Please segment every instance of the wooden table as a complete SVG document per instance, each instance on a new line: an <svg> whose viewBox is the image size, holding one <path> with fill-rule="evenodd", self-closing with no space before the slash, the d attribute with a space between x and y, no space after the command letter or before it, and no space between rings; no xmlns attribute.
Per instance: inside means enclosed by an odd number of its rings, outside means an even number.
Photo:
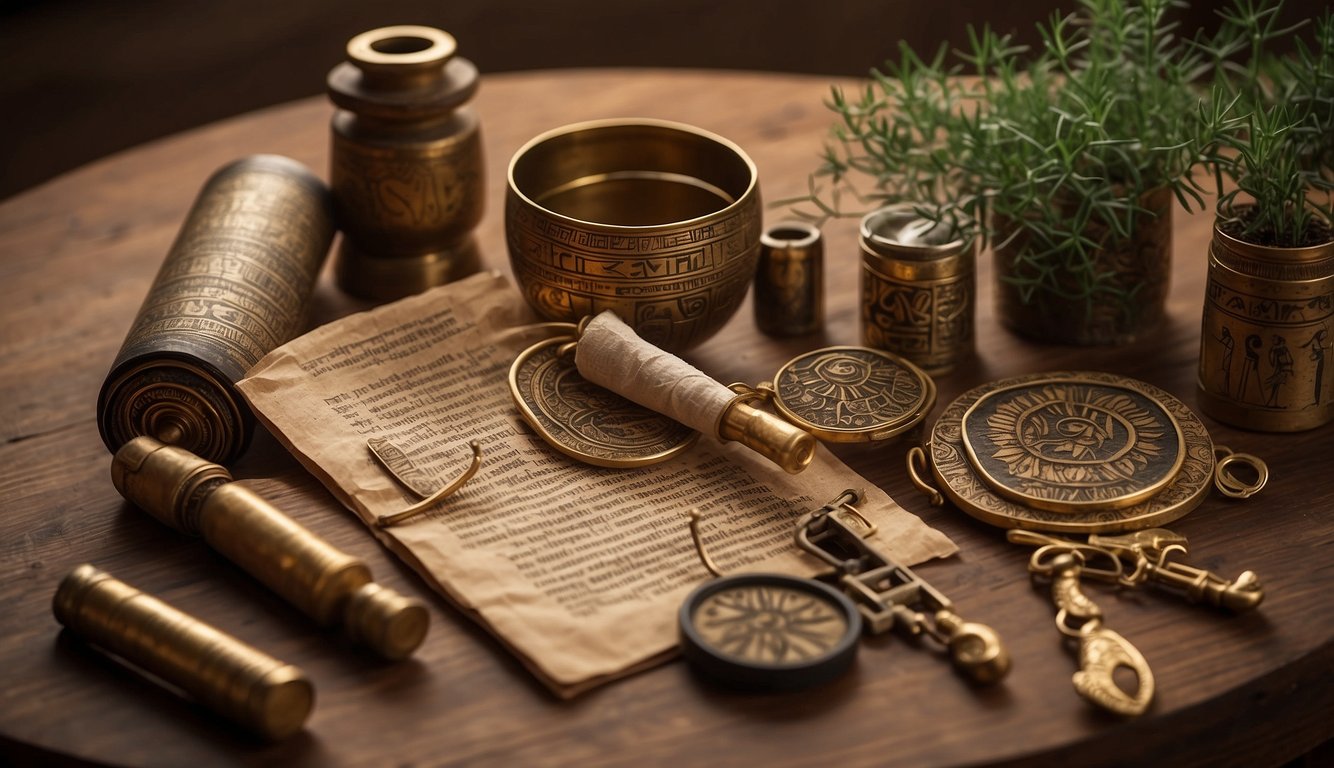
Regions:
<svg viewBox="0 0 1334 768"><path fill-rule="evenodd" d="M905 477L902 447L839 448L841 458L960 544L959 557L920 569L968 615L993 625L1010 644L1015 668L1003 686L971 690L942 662L896 638L867 639L853 674L815 693L754 697L710 690L677 661L565 703L550 696L487 634L433 595L265 434L234 469L298 520L369 563L382 582L429 600L433 631L412 661L377 664L307 621L198 541L181 538L122 501L109 482L109 456L97 433L94 414L97 389L192 199L208 173L238 155L273 151L325 169L328 104L311 99L217 124L106 159L0 205L0 432L0 751L23 760L48 753L119 764L195 766L242 763L294 765L837 764L945 765L986 762L1276 765L1334 736L1334 427L1295 435L1250 434L1207 422L1216 441L1266 457L1274 476L1263 496L1242 504L1214 496L1174 528L1190 537L1196 562L1231 578L1249 567L1259 572L1269 597L1256 613L1232 617L1157 593L1096 591L1110 624L1145 653L1157 677L1159 696L1147 716L1123 722L1094 711L1077 697L1069 681L1076 664L1054 630L1048 597L1028 583L1025 551L955 510L931 508ZM488 147L488 213L478 235L487 265L508 270L501 217L506 162L519 145L542 130L583 119L640 115L686 121L730 137L753 155L767 200L802 193L830 118L823 108L824 78L705 72L593 71L487 76L477 100ZM60 577L82 562L90 562L306 670L317 687L317 706L305 732L276 746L258 742L104 658L59 631L48 606ZM938 380L941 405L980 382L1032 371L1076 368L1112 371L1143 379L1193 403L1209 216L1178 216L1169 322L1149 340L1116 349L1057 348L1027 344L996 327L989 294L979 303L977 360ZM829 343L858 343L855 221L827 225L828 320L824 335L779 343L756 332L748 305L691 359L723 380L759 380L793 354ZM316 320L329 320L358 306L338 293L325 277L318 294Z"/></svg>

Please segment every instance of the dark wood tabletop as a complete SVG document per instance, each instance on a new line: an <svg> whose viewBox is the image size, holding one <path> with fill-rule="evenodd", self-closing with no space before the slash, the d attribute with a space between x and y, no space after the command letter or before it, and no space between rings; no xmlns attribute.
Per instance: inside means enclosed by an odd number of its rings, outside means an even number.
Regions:
<svg viewBox="0 0 1334 768"><path fill-rule="evenodd" d="M1273 474L1268 489L1246 503L1215 495L1171 527L1190 538L1193 561L1230 579L1251 568L1263 581L1267 596L1258 611L1234 617L1157 592L1089 588L1112 627L1136 645L1152 665L1159 693L1148 714L1128 722L1094 711L1070 685L1076 663L1054 628L1050 600L1026 576L1028 551L952 508L932 508L906 477L903 445L836 448L839 457L960 545L959 556L919 568L965 615L996 627L1013 653L1013 671L1001 686L971 689L939 659L895 637L867 638L852 674L814 692L765 696L723 692L699 683L678 660L565 702L549 695L497 641L434 594L266 434L261 434L233 472L305 525L369 563L380 582L428 601L432 631L414 658L397 664L374 661L316 626L197 540L181 537L121 500L109 481L110 458L94 422L97 390L193 197L212 170L239 156L262 152L289 155L325 174L330 106L311 99L218 123L96 162L0 205L0 755L22 762L60 757L129 765L705 765L945 765L999 763L1278 765L1334 736L1334 426L1290 435L1244 433L1204 418L1215 441L1265 458ZM803 192L829 122L824 77L634 70L541 72L485 77L475 105L482 119L488 162L487 214L478 234L486 265L509 272L502 218L505 168L515 149L542 130L600 117L649 116L691 123L733 139L754 158L769 201ZM264 744L92 650L59 629L49 607L59 579L86 561L307 671L317 690L316 706L304 732L280 744ZM1041 370L1092 369L1128 375L1165 389L1193 407L1210 215L1175 212L1174 274L1166 324L1148 339L1119 348L1052 347L1026 342L997 327L988 289L979 298L977 358L938 380L938 410L962 392L986 381ZM778 342L757 332L748 302L721 333L688 357L721 380L759 381L794 354L823 345L859 343L855 220L826 224L827 320L824 333ZM315 323L364 306L339 294L325 275L316 294ZM990 287L991 271L984 257L978 280Z"/></svg>

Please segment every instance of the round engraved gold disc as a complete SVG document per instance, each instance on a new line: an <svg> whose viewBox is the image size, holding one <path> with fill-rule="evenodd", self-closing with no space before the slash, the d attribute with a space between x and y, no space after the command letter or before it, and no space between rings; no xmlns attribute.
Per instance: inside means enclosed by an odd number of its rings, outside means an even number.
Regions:
<svg viewBox="0 0 1334 768"><path fill-rule="evenodd" d="M1041 379L988 391L974 402L962 417L962 440L974 470L998 494L1019 503L1054 512L1113 510L1131 506L1153 497L1175 478L1184 461L1183 436L1175 418L1134 380L1114 383L1064 379Z"/></svg>
<svg viewBox="0 0 1334 768"><path fill-rule="evenodd" d="M822 440L833 442L864 442L884 440L898 435L918 425L935 403L936 389L933 380L916 366L892 354L864 347L843 346L819 349L796 357L779 370L773 381L774 405L786 418Z"/></svg>
<svg viewBox="0 0 1334 768"><path fill-rule="evenodd" d="M1165 525L1189 513L1203 501L1211 487L1215 460L1212 442L1203 422L1185 405L1170 394L1148 384L1112 374L1095 372L1059 372L1034 374L992 382L970 390L949 404L935 423L928 438L927 451L936 485L955 506L973 517L999 527L1073 533L1114 533ZM1154 400L1175 421L1179 430L1181 463L1172 478L1148 498L1117 509L1072 509L1052 511L1004 497L980 476L964 441L964 417L976 404L992 392L1052 384L1083 385L1132 389Z"/></svg>
<svg viewBox="0 0 1334 768"><path fill-rule="evenodd" d="M511 367L509 378L511 395L524 420L551 446L571 457L598 466L620 468L650 465L670 459L693 445L699 434L681 424L587 381L577 371L572 361L557 356L558 348L572 341L573 337L559 337L538 342L520 354Z"/></svg>
<svg viewBox="0 0 1334 768"><path fill-rule="evenodd" d="M683 656L700 674L721 683L752 690L794 690L824 683L843 673L854 660L862 617L844 595L816 581L778 574L744 574L717 579L700 586L685 600L678 616Z"/></svg>

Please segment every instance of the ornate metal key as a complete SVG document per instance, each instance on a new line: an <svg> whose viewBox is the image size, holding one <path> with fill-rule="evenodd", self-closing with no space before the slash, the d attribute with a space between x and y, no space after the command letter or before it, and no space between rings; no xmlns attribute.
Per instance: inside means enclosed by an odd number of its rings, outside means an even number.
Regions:
<svg viewBox="0 0 1334 768"><path fill-rule="evenodd" d="M821 508L803 516L797 524L796 541L799 548L833 566L834 570L817 578L837 585L856 605L870 632L878 634L895 628L910 636L926 635L948 648L952 662L959 672L975 682L992 683L1004 677L1010 668L1010 657L998 634L988 626L963 620L954 610L950 600L909 569L868 544L863 535L849 521L849 517L865 523L853 505L861 496L855 490L847 490Z"/></svg>
<svg viewBox="0 0 1334 768"><path fill-rule="evenodd" d="M1122 571L1120 561L1103 550L1024 531L1009 532L1008 539L1016 543L1042 543L1030 559L1029 570L1033 576L1050 579L1050 594L1057 609L1056 626L1062 634L1077 641L1080 668L1072 677L1076 691L1088 701L1111 712L1125 716L1137 716L1146 711L1154 695L1154 678L1147 661L1139 651L1121 635L1105 627L1101 610L1080 589L1080 577L1087 571L1103 578L1119 578ZM1137 678L1134 692L1123 691L1114 678L1117 668L1129 668ZM1110 567L1105 570L1089 569L1088 564L1092 558L1110 558Z"/></svg>
<svg viewBox="0 0 1334 768"><path fill-rule="evenodd" d="M1090 545L1104 548L1131 565L1132 571L1118 580L1123 586L1135 587L1147 582L1182 595L1192 603L1201 602L1236 613L1244 612L1259 606L1264 595L1258 576L1249 569L1230 582L1210 571L1172 560L1174 554L1188 555L1188 543L1185 537L1166 529L1154 528L1117 536L1093 535L1089 537Z"/></svg>

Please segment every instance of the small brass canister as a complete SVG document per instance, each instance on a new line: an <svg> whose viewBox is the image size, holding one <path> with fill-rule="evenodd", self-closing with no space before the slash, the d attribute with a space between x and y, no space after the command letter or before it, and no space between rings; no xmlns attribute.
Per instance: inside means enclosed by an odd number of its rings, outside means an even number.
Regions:
<svg viewBox="0 0 1334 768"><path fill-rule="evenodd" d="M231 385L268 352L295 336L304 322L308 302L334 234L332 207L327 187L300 163L280 156L261 155L244 158L220 169L204 185L159 271L99 394L98 421L103 440L112 452L136 436L149 435L225 464L244 451L253 430L253 416Z"/></svg>
<svg viewBox="0 0 1334 768"><path fill-rule="evenodd" d="M884 207L865 216L860 224L862 328L863 344L902 356L933 375L949 371L960 360L974 352L975 276L975 248L944 233L944 229L918 215L910 203Z"/></svg>
<svg viewBox="0 0 1334 768"><path fill-rule="evenodd" d="M1334 296L1334 242L1299 248L1280 248L1255 245L1231 236L1216 225L1210 249L1203 313L1198 375L1199 405L1205 413L1223 422L1247 429L1278 432L1313 429L1334 420Z"/></svg>
<svg viewBox="0 0 1334 768"><path fill-rule="evenodd" d="M314 704L314 688L300 669L278 660L118 580L88 564L81 565L62 580L52 601L55 618L72 632L190 694L213 711L268 738L281 739L301 730Z"/></svg>
<svg viewBox="0 0 1334 768"><path fill-rule="evenodd" d="M782 222L768 229L761 235L759 260L755 279L754 312L756 325L762 332L772 336L794 336L814 332L822 327L824 319L823 278L823 243L820 229L805 222Z"/></svg>
<svg viewBox="0 0 1334 768"><path fill-rule="evenodd" d="M401 298L476 272L481 265L472 231L482 218L485 174L479 119L467 104L478 88L478 70L469 60L456 56L456 40L439 29L421 26L396 26L371 30L353 38L347 45L348 60L331 70L327 80L328 96L338 108L332 119L331 184L344 237L335 261L337 284L348 293L375 300Z"/></svg>

